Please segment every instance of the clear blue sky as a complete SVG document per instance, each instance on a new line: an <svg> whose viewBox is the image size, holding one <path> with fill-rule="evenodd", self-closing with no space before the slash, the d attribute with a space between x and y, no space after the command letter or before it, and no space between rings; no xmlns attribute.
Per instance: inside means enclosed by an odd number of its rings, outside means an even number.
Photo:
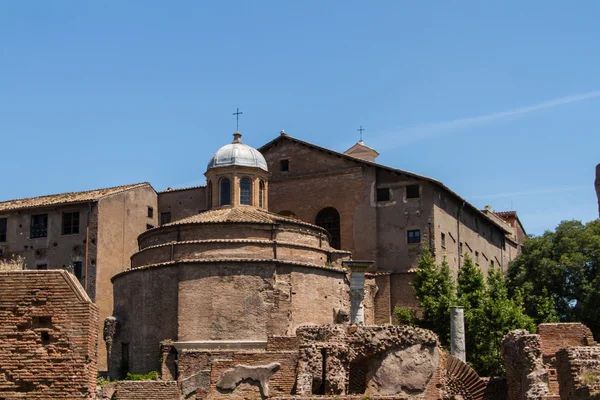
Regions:
<svg viewBox="0 0 600 400"><path fill-rule="evenodd" d="M599 215L593 185L595 165L600 161L600 2L516 1L489 2L473 1L414 2L402 1L44 1L4 1L0 1L0 144L3 168L0 200L148 181L157 189L204 183L205 166L212 153L231 140L236 106L244 112L239 123L245 143L257 147L276 137L281 129L298 138L343 152L358 140L357 127L365 126L365 143L379 150L381 163L437 178L478 207L489 204L497 210L516 209L529 233L539 234L566 219L592 220Z"/></svg>

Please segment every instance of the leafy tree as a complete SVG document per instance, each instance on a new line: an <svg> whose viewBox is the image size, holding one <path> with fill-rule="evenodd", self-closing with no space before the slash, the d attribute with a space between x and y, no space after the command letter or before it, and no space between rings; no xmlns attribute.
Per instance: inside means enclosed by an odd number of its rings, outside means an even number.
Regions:
<svg viewBox="0 0 600 400"><path fill-rule="evenodd" d="M437 333L443 345L448 345L450 341L450 306L456 304L455 287L450 271L449 265L444 258L441 267L437 266L429 248L424 244L418 263L417 276L414 285L416 297L420 304L423 310L423 317L420 325Z"/></svg>
<svg viewBox="0 0 600 400"><path fill-rule="evenodd" d="M522 252L511 264L508 271L508 286L510 295L515 295L518 291L522 293L526 312L538 323L556 321L581 321L591 328L596 338L600 338L600 329L597 311L600 300L598 285L600 281L600 219L584 224L578 221L562 221L554 232L546 231L543 235L528 238L522 246Z"/></svg>
<svg viewBox="0 0 600 400"><path fill-rule="evenodd" d="M450 339L450 306L460 304L465 308L465 318L467 353L467 360L481 375L494 376L503 375L503 363L499 354L500 343L508 332L515 329L525 329L531 331L535 329L533 319L526 315L520 290L513 298L509 297L506 281L502 272L490 267L487 279L469 256L465 256L464 264L459 272L456 285L454 285L447 262L443 260L442 265L437 266L429 249L424 249L419 261L416 280L414 284L416 295L423 310L423 319L417 322L408 310L397 309L396 313L400 323L417 324L424 328L430 329L438 334L443 344L448 344Z"/></svg>
<svg viewBox="0 0 600 400"><path fill-rule="evenodd" d="M475 309L467 327L467 344L472 343L467 349L467 357L472 366L483 376L501 376L504 372L504 365L499 350L502 339L509 332L516 329L525 329L532 333L535 329L535 324L532 318L526 315L521 294L520 292L511 298L509 296L504 275L500 270L489 267L485 296L479 308Z"/></svg>

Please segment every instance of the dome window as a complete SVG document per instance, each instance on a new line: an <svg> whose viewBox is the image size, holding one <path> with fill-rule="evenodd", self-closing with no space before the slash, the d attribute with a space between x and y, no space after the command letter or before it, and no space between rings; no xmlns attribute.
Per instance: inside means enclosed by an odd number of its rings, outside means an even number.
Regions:
<svg viewBox="0 0 600 400"><path fill-rule="evenodd" d="M231 203L231 187L230 180L227 178L223 178L220 183L220 204L221 206L226 205L230 205Z"/></svg>
<svg viewBox="0 0 600 400"><path fill-rule="evenodd" d="M251 182L249 178L242 178L240 181L240 204L243 205L251 205Z"/></svg>

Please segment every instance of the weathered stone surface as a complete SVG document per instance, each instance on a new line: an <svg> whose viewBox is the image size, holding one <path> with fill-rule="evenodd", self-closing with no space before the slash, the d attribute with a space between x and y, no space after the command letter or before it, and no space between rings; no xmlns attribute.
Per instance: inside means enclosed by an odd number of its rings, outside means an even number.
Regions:
<svg viewBox="0 0 600 400"><path fill-rule="evenodd" d="M439 351L437 347L426 347L419 345L414 345L404 349L399 349L386 353L382 358L375 360L371 363L367 377L367 393L382 395L411 394L420 393L424 391L437 368L439 359Z"/></svg>
<svg viewBox="0 0 600 400"><path fill-rule="evenodd" d="M181 380L180 385L182 397L187 397L191 394L197 391L201 391L205 392L209 390L210 384L210 370L203 370L187 378Z"/></svg>
<svg viewBox="0 0 600 400"><path fill-rule="evenodd" d="M557 354L557 369L561 400L577 400L600 399L600 346L591 346L589 347L573 347L560 350Z"/></svg>
<svg viewBox="0 0 600 400"><path fill-rule="evenodd" d="M234 390L240 382L247 379L259 382L263 395L267 397L269 396L269 380L272 375L279 370L281 365L278 363L273 363L263 366L255 366L237 365L235 368L227 370L222 374L216 385L220 390Z"/></svg>
<svg viewBox="0 0 600 400"><path fill-rule="evenodd" d="M464 314L464 308L459 306L451 307L451 354L455 357L465 362L466 360L466 346L465 337Z"/></svg>
<svg viewBox="0 0 600 400"><path fill-rule="evenodd" d="M303 395L319 394L336 395L345 395L349 391L351 368L367 368L366 375L360 372L355 379L366 380L362 384L358 382L354 387L363 387L368 382L367 387L372 394L422 393L428 385L438 365L438 349L439 343L436 335L427 330L405 326L395 326L330 325L322 326L301 327L297 330L300 346L300 356L298 367L296 393Z"/></svg>
<svg viewBox="0 0 600 400"><path fill-rule="evenodd" d="M537 400L549 395L548 373L543 363L542 356L542 349L539 335L533 335L524 330L515 330L506 335L503 340L501 346L500 351L506 365L507 377L509 392L509 400Z"/></svg>

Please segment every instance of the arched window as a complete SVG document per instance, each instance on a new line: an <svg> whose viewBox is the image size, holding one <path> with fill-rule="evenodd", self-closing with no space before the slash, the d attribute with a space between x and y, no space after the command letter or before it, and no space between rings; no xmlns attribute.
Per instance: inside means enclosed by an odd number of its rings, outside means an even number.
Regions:
<svg viewBox="0 0 600 400"><path fill-rule="evenodd" d="M231 202L231 189L230 180L227 178L222 178L220 182L220 204L221 206L225 205L229 205Z"/></svg>
<svg viewBox="0 0 600 400"><path fill-rule="evenodd" d="M212 198L213 200L212 193L212 181L209 181L208 184L208 196L207 205L207 209L212 209Z"/></svg>
<svg viewBox="0 0 600 400"><path fill-rule="evenodd" d="M315 219L315 225L319 226L325 229L330 233L331 239L330 244L333 248L340 249L340 216L338 212L334 207L328 207L321 210L317 215Z"/></svg>
<svg viewBox="0 0 600 400"><path fill-rule="evenodd" d="M259 207L262 208L264 207L264 199L265 189L265 185L264 181L261 180L259 183Z"/></svg>
<svg viewBox="0 0 600 400"><path fill-rule="evenodd" d="M243 205L251 205L251 180L248 178L242 178L240 181L240 204Z"/></svg>

